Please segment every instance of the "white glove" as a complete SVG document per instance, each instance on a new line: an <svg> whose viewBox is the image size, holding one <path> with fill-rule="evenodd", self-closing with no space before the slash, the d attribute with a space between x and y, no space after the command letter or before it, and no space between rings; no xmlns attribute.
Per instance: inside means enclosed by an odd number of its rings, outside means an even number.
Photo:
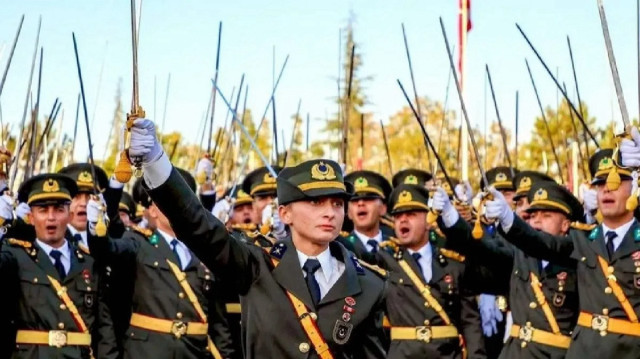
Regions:
<svg viewBox="0 0 640 359"><path fill-rule="evenodd" d="M22 203L19 203L15 210L17 217L23 220L24 221L26 221L28 216L31 212L30 206L26 203L24 202L20 202Z"/></svg>
<svg viewBox="0 0 640 359"><path fill-rule="evenodd" d="M152 163L159 159L163 153L162 147L157 139L155 125L150 119L136 119L134 122L130 132L131 134L130 141L129 156L133 158L137 157L141 157L143 163L147 164Z"/></svg>
<svg viewBox="0 0 640 359"><path fill-rule="evenodd" d="M105 224L109 221L106 212L106 205L103 198L101 194L97 200L91 197L87 203L86 212L87 214L88 228L92 235L96 236L95 227L101 215Z"/></svg>
<svg viewBox="0 0 640 359"><path fill-rule="evenodd" d="M276 201L275 206L271 204L267 205L263 210L262 215L262 223L271 223L271 232L278 240L282 239L287 236L285 224L280 220L279 214L277 210L273 211L274 207L278 208L277 207L277 203Z"/></svg>
<svg viewBox="0 0 640 359"><path fill-rule="evenodd" d="M583 203L584 207L587 212L591 212L596 211L598 207L597 196L597 190L589 188L584 190L583 195Z"/></svg>
<svg viewBox="0 0 640 359"><path fill-rule="evenodd" d="M432 198L432 207L433 209L441 212L441 217L444 223L447 228L452 227L456 223L460 216L454 207L448 195L445 190L441 187L437 187L435 192Z"/></svg>
<svg viewBox="0 0 640 359"><path fill-rule="evenodd" d="M497 190L493 187L490 187L489 191L493 196L493 200L485 202L485 216L490 219L495 219L499 220L500 224L505 232L509 230L513 224L514 218L514 213L511 207L502 194L502 193Z"/></svg>
<svg viewBox="0 0 640 359"><path fill-rule="evenodd" d="M456 185L454 190L457 198L462 201L468 203L473 197L473 192L469 182L467 181L462 182L464 183L458 183L460 184Z"/></svg>
<svg viewBox="0 0 640 359"><path fill-rule="evenodd" d="M223 198L215 204L212 210L212 214L219 220L225 224L232 215L230 202L225 198Z"/></svg>
<svg viewBox="0 0 640 359"><path fill-rule="evenodd" d="M9 221L13 219L13 201L12 197L6 194L0 196L0 217L1 217L7 221Z"/></svg>
<svg viewBox="0 0 640 359"><path fill-rule="evenodd" d="M622 166L629 167L640 167L640 134L636 127L632 127L630 133L632 139L623 139L620 144L619 150L622 160Z"/></svg>
<svg viewBox="0 0 640 359"><path fill-rule="evenodd" d="M213 169L213 165L211 160L207 158L201 158L198 163L196 169L196 175L198 176L202 173L204 173L207 182L212 180Z"/></svg>

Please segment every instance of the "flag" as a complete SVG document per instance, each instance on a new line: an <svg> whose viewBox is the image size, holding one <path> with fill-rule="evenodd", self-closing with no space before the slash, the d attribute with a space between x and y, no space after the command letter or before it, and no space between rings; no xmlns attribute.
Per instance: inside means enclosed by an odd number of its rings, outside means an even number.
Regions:
<svg viewBox="0 0 640 359"><path fill-rule="evenodd" d="M459 40L458 47L459 52L458 65L458 71L460 79L460 85L463 89L464 79L464 62L466 46L466 42L467 34L472 28L472 24L470 16L470 4L471 0L459 0L459 8L458 31L459 36L458 39Z"/></svg>

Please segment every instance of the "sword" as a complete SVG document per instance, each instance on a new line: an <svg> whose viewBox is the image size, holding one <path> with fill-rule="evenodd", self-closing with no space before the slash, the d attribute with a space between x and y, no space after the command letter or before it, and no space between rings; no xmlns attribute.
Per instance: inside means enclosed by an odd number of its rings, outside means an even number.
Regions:
<svg viewBox="0 0 640 359"><path fill-rule="evenodd" d="M488 65L485 66L488 79L490 89L499 126L505 153L508 163L512 177L515 178L515 173L512 161L510 156L506 138L506 134L503 126L498 107L491 76Z"/></svg>
<svg viewBox="0 0 640 359"><path fill-rule="evenodd" d="M4 85L12 60L19 36L20 35L25 16L23 15L22 15L12 46L5 69L3 74L2 79L0 82L0 96L1 96Z"/></svg>

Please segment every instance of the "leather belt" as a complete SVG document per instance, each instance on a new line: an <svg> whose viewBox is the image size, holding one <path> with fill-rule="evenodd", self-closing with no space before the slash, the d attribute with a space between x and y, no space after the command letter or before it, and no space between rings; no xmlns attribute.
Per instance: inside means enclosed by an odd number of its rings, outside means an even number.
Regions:
<svg viewBox="0 0 640 359"><path fill-rule="evenodd" d="M430 326L408 327L391 327L391 340L416 340L428 343L435 339L458 338L458 332L457 328L451 325L445 326Z"/></svg>
<svg viewBox="0 0 640 359"><path fill-rule="evenodd" d="M515 324L511 327L510 336L521 340L525 343L531 342L556 347L566 349L568 349L570 344L571 337L546 331L534 328L530 324L523 326Z"/></svg>
<svg viewBox="0 0 640 359"><path fill-rule="evenodd" d="M130 324L135 327L162 333L173 334L177 339L185 335L208 335L208 324L200 322L186 322L175 320L171 320L156 318L136 313L133 313L131 319Z"/></svg>
<svg viewBox="0 0 640 359"><path fill-rule="evenodd" d="M589 313L581 312L578 318L577 324L583 327L587 327L600 332L600 334L604 336L609 332L613 333L640 337L640 323L634 323L630 321L622 319L612 318L602 315L596 315Z"/></svg>
<svg viewBox="0 0 640 359"><path fill-rule="evenodd" d="M87 333L69 332L62 330L41 331L29 330L17 330L16 343L19 344L46 345L59 348L67 346L91 346L91 335Z"/></svg>

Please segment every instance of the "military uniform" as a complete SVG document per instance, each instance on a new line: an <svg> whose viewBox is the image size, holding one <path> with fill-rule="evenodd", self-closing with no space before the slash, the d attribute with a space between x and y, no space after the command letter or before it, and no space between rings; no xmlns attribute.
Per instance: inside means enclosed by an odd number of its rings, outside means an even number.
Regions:
<svg viewBox="0 0 640 359"><path fill-rule="evenodd" d="M148 191L154 201L168 217L175 231L202 260L224 279L232 280L242 297L243 343L245 358L326 358L327 350L336 358L384 358L384 351L381 345L384 281L372 272L360 266L356 258L337 242L331 242L328 249L336 265L344 265L344 271L325 296L315 306L305 281L296 249L290 238L277 242L271 251L231 239L224 225L199 206L176 172L162 158L155 165L172 174L161 184L155 179L145 177L147 185L151 180L157 187ZM278 199L281 204L322 196L347 196L339 167L334 161L313 160L282 171L278 178Z"/></svg>
<svg viewBox="0 0 640 359"><path fill-rule="evenodd" d="M479 314L474 296L466 290L466 280L464 258L453 251L444 249L442 242L438 243L434 234L428 234L431 240L421 249L413 253L421 253L424 249L431 254L431 276L427 279L417 261L407 248L399 246L395 239L382 245L386 248L377 254L379 265L389 272L386 312L391 326L391 343L387 358L463 358L463 350L468 350L468 358L486 358L483 345ZM428 190L421 186L400 184L391 195L389 206L393 215L406 211L427 211Z"/></svg>
<svg viewBox="0 0 640 359"><path fill-rule="evenodd" d="M501 358L563 358L569 345L570 337L578 317L578 298L575 265L569 266L556 263L544 263L540 260L526 254L517 248L504 246L484 238L478 242L471 237L471 227L460 218L455 225L449 228L440 223L448 238L454 238L452 246L460 249L472 266L489 269L491 276L478 285L487 288L496 288L492 294L509 296L509 301L514 324L500 355ZM529 211L546 210L559 211L572 221L579 221L583 215L583 209L578 201L569 191L553 182L540 181L532 183L528 194L530 206ZM580 231L578 228L570 231Z"/></svg>
<svg viewBox="0 0 640 359"><path fill-rule="evenodd" d="M568 237L554 236L534 230L516 216L512 226L506 230L505 238L519 247L527 254L568 266L577 266L577 278L580 313L576 326L571 337L571 342L566 358L637 358L640 345L640 327L636 320L640 307L640 226L634 218L627 224L628 228L621 241L610 257L607 251L603 224L598 225L589 233L572 231ZM605 181L609 173L616 171L619 177L630 179L630 172L621 168L613 169L612 150L600 150L589 160L594 183Z"/></svg>
<svg viewBox="0 0 640 359"><path fill-rule="evenodd" d="M128 310L115 316L119 336L123 341L124 358L152 357L157 358L210 358L232 358L235 354L231 345L231 338L223 312L223 306L216 289L213 273L192 253L190 262L180 264L180 260L173 251L161 232L133 227L121 239L89 237L90 248L100 263L111 267L118 281L112 281L110 291L118 294L119 300L128 306L119 305L118 310ZM195 193L195 182L185 170L180 172L191 185L191 190Z"/></svg>
<svg viewBox="0 0 640 359"><path fill-rule="evenodd" d="M50 254L37 242L9 238L3 241L0 253L0 277L7 292L3 297L4 310L9 312L17 330L14 349L11 358L92 358L116 358L118 354L110 314L99 291L99 275L94 271L94 259L67 241L59 248L59 253L68 251L69 268L56 268ZM55 174L42 174L31 178L22 185L19 192L29 205L47 205L70 201L77 191L77 185L66 176Z"/></svg>

